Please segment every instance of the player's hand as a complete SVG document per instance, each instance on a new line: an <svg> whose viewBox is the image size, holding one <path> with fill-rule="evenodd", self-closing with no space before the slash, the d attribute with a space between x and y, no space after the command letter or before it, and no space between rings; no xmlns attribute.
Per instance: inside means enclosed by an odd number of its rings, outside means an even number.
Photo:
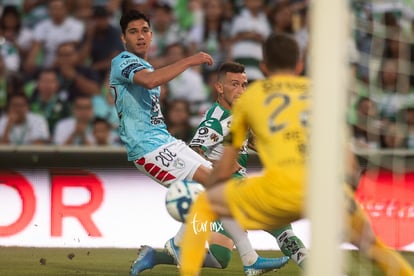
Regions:
<svg viewBox="0 0 414 276"><path fill-rule="evenodd" d="M191 65L195 66L196 65L200 65L205 63L208 65L212 65L214 62L212 57L208 54L204 52L200 52L198 53L193 55L189 57L191 62Z"/></svg>

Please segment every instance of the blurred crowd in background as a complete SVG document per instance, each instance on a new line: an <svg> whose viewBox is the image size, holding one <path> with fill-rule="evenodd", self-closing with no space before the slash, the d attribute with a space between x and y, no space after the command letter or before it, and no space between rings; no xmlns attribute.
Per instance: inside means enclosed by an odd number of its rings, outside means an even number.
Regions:
<svg viewBox="0 0 414 276"><path fill-rule="evenodd" d="M365 1L354 1L353 5L354 17L353 40L355 41L358 57L354 65L355 73L354 80L350 88L351 101L349 110L348 119L353 131L353 141L355 146L361 148L377 149L387 148L414 149L414 22L414 1L373 1L369 4Z"/></svg>
<svg viewBox="0 0 414 276"><path fill-rule="evenodd" d="M221 63L232 60L245 64L249 82L264 78L259 66L262 57L261 44L271 33L281 32L290 34L297 39L305 66L312 60L308 55L309 39L308 0L48 0L3 0L0 13L0 144L27 145L43 144L66 145L104 145L121 146L117 132L118 120L112 97L109 92L108 81L111 59L124 49L120 36L119 19L123 12L129 9L138 9L150 16L153 38L148 60L156 69L199 51L206 51L214 57L215 65L190 68L161 88L161 103L168 130L176 137L188 142L204 113L216 99L214 84L217 77L216 72ZM350 66L353 70L352 84L349 88L350 96L348 120L356 146L372 148L414 148L414 72L413 68L414 50L413 44L414 24L413 7L407 7L404 1L394 1L389 5L373 5L365 1L350 1L353 13L349 44L350 54ZM305 68L303 75L309 74Z"/></svg>

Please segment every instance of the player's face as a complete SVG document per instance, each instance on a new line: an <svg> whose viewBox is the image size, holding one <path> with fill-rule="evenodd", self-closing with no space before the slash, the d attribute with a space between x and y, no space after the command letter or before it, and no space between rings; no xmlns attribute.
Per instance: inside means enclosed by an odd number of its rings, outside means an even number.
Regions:
<svg viewBox="0 0 414 276"><path fill-rule="evenodd" d="M218 99L219 103L225 108L230 109L233 103L245 90L247 86L247 77L245 73L234 73L228 72L223 80L222 80L217 88L219 94Z"/></svg>
<svg viewBox="0 0 414 276"><path fill-rule="evenodd" d="M124 34L122 34L122 40L127 50L142 58L146 59L148 50L150 46L152 38L152 32L147 22L142 19L138 19L140 20L135 20L130 22L127 27Z"/></svg>

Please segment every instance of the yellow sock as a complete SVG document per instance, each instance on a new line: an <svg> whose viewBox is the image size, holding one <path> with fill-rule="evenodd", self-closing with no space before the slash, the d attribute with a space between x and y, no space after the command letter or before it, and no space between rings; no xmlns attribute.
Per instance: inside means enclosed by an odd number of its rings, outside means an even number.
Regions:
<svg viewBox="0 0 414 276"><path fill-rule="evenodd" d="M205 244L209 237L211 232L210 225L212 225L218 216L214 213L208 200L205 192L202 192L193 204L187 217L185 233L181 245L181 257L180 276L192 276L197 275L201 268L204 256L206 252L205 248Z"/></svg>
<svg viewBox="0 0 414 276"><path fill-rule="evenodd" d="M414 276L414 271L410 265L399 253L394 250L389 248L380 241L376 240L376 241L368 250L368 255L374 260L384 273L385 275L390 276Z"/></svg>

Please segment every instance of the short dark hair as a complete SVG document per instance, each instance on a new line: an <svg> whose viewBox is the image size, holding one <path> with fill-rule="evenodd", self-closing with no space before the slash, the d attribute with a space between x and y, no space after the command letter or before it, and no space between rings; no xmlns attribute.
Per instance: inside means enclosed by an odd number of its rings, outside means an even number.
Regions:
<svg viewBox="0 0 414 276"><path fill-rule="evenodd" d="M79 94L75 96L72 103L75 104L77 101L85 99L88 100L92 102L92 97L90 95L86 94Z"/></svg>
<svg viewBox="0 0 414 276"><path fill-rule="evenodd" d="M10 94L7 99L6 109L7 111L10 107L11 102L16 98L19 98L24 99L25 102L28 106L29 104L29 100L25 93L23 92L17 92Z"/></svg>
<svg viewBox="0 0 414 276"><path fill-rule="evenodd" d="M37 78L39 78L39 76L43 74L52 73L56 75L58 74L56 70L54 68L47 67L40 69L40 70L37 75Z"/></svg>
<svg viewBox="0 0 414 276"><path fill-rule="evenodd" d="M0 22L0 26L1 28L5 28L5 21L6 15L10 15L14 16L17 21L16 29L19 30L21 29L22 22L21 21L21 14L16 6L12 5L6 5L7 6L4 6L2 14L1 12Z"/></svg>
<svg viewBox="0 0 414 276"><path fill-rule="evenodd" d="M242 64L235 62L224 62L220 67L218 71L218 80L219 80L223 79L228 72L233 73L245 73L245 66Z"/></svg>
<svg viewBox="0 0 414 276"><path fill-rule="evenodd" d="M269 71L273 71L291 69L295 69L300 55L299 48L296 40L289 35L285 34L276 33L269 36L264 43L262 48L263 50L263 62L267 67Z"/></svg>
<svg viewBox="0 0 414 276"><path fill-rule="evenodd" d="M120 21L120 26L123 34L125 34L126 29L128 25L131 21L138 20L142 19L143 20L147 22L149 26L151 26L149 18L143 13L137 10L133 9L129 10L122 15Z"/></svg>
<svg viewBox="0 0 414 276"><path fill-rule="evenodd" d="M360 96L362 97L359 97L356 103L356 107L359 107L363 102L368 101L372 102L372 101L369 97L365 96Z"/></svg>
<svg viewBox="0 0 414 276"><path fill-rule="evenodd" d="M109 121L104 118L100 117L95 117L93 121L93 124L94 126L101 123L103 124L110 129L111 129L111 125Z"/></svg>

